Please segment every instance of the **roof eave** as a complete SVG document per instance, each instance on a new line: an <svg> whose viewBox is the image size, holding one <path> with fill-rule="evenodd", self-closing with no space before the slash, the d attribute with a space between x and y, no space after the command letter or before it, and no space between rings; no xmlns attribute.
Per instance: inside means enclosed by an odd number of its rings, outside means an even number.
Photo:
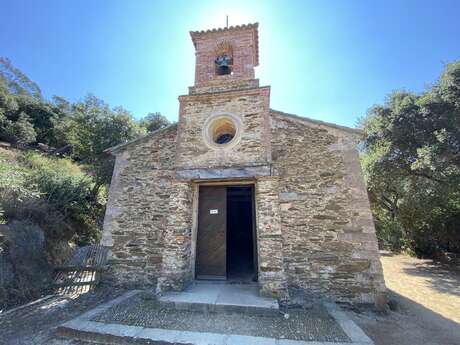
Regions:
<svg viewBox="0 0 460 345"><path fill-rule="evenodd" d="M175 126L177 126L177 123L173 123L173 124L146 134L144 135L129 141L114 146L106 149L103 152L107 154L110 154L114 155L122 150L128 146L137 143L141 141L155 136L162 132Z"/></svg>
<svg viewBox="0 0 460 345"><path fill-rule="evenodd" d="M270 108L270 112L272 112L276 114L305 122L308 122L314 124L328 127L344 131L350 133L358 135L364 135L364 131L360 129L348 127L336 124L323 121L310 118L293 114L285 113L277 110L271 109Z"/></svg>

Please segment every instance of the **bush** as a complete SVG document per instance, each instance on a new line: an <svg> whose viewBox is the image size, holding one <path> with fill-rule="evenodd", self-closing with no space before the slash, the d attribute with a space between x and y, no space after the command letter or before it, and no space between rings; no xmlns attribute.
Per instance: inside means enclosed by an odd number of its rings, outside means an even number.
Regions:
<svg viewBox="0 0 460 345"><path fill-rule="evenodd" d="M0 148L0 220L7 225L1 225L0 231L7 228L7 239L0 246L0 309L37 297L49 287L52 277L52 266L61 264L68 256L70 248L69 242L80 244L91 244L99 238L104 209L102 205L92 198L93 178L85 174L79 166L66 159L50 157L34 152L23 153L17 150L5 150ZM9 273L2 279L2 270Z"/></svg>
<svg viewBox="0 0 460 345"><path fill-rule="evenodd" d="M3 232L6 239L3 245L3 252L0 258L4 267L6 267L8 279L0 280L0 309L16 305L28 300L40 297L43 292L49 288L52 277L52 269L50 265L46 260L44 232L36 225L28 221L12 221Z"/></svg>
<svg viewBox="0 0 460 345"><path fill-rule="evenodd" d="M80 168L69 160L49 157L34 152L30 152L20 156L16 161L9 161L0 157L0 192L3 196L0 202L0 207L4 212L5 220L29 220L41 226L46 233L47 241L56 240L72 240L79 244L90 244L99 238L104 209L97 201L93 199L91 193L94 183L91 177L83 173Z"/></svg>
<svg viewBox="0 0 460 345"><path fill-rule="evenodd" d="M403 250L406 246L407 239L405 238L403 226L397 220L393 220L389 218L384 218L376 221L376 230L377 236L379 243L379 247L383 249L394 251L399 251Z"/></svg>

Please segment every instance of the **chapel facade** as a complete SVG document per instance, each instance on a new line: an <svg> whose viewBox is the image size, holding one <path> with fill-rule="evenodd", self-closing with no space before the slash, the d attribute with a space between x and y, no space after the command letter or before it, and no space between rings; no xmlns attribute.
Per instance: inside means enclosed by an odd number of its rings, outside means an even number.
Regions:
<svg viewBox="0 0 460 345"><path fill-rule="evenodd" d="M106 150L116 158L105 218L102 244L110 248L110 269L106 279L109 283L132 287L154 288L157 292L184 289L196 280L222 280L232 283L258 284L261 294L273 296L284 302L297 293L344 302L384 304L386 294L373 220L358 156L357 144L362 134L359 130L340 126L281 112L270 108L270 86L260 86L254 68L259 65L258 38L258 23L190 33L196 52L195 83L186 95L179 96L179 123Z"/></svg>

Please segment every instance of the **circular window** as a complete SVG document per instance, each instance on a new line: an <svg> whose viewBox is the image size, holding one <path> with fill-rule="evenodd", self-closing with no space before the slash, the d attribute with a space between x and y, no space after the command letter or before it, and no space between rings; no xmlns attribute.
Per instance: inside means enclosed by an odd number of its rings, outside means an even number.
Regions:
<svg viewBox="0 0 460 345"><path fill-rule="evenodd" d="M236 132L236 128L234 122L226 118L220 118L213 121L210 127L211 132L212 136L212 140L217 144L225 144L230 142L234 137Z"/></svg>
<svg viewBox="0 0 460 345"><path fill-rule="evenodd" d="M223 115L219 115L211 116L206 122L204 129L204 134L206 141L210 146L215 147L224 147L233 146L233 144L236 144L239 138L240 126L240 120L235 116L228 114Z"/></svg>

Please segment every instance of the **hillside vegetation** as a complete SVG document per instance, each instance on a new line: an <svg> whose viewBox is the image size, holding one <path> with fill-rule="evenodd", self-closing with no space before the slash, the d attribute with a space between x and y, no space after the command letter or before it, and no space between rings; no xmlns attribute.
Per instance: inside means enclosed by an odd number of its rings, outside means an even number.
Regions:
<svg viewBox="0 0 460 345"><path fill-rule="evenodd" d="M103 210L102 203L94 203L91 197L91 190L94 183L92 177L84 173L79 166L68 159L49 157L39 152L0 148L0 207L2 211L0 218L0 254L0 264L2 268L0 275L0 309L38 296L49 290L54 266L60 264L70 255L71 246L75 244L89 243L97 239Z"/></svg>
<svg viewBox="0 0 460 345"><path fill-rule="evenodd" d="M160 113L152 113L138 121L126 110L121 107L112 108L93 95L88 95L80 101L73 103L56 96L49 100L44 99L38 86L6 59L0 57L0 220L2 224L0 228L0 310L41 294L49 284L53 266L63 261L69 254L71 246L91 244L97 242L100 237L108 189L113 168L114 158L104 153L105 149L170 124Z"/></svg>

